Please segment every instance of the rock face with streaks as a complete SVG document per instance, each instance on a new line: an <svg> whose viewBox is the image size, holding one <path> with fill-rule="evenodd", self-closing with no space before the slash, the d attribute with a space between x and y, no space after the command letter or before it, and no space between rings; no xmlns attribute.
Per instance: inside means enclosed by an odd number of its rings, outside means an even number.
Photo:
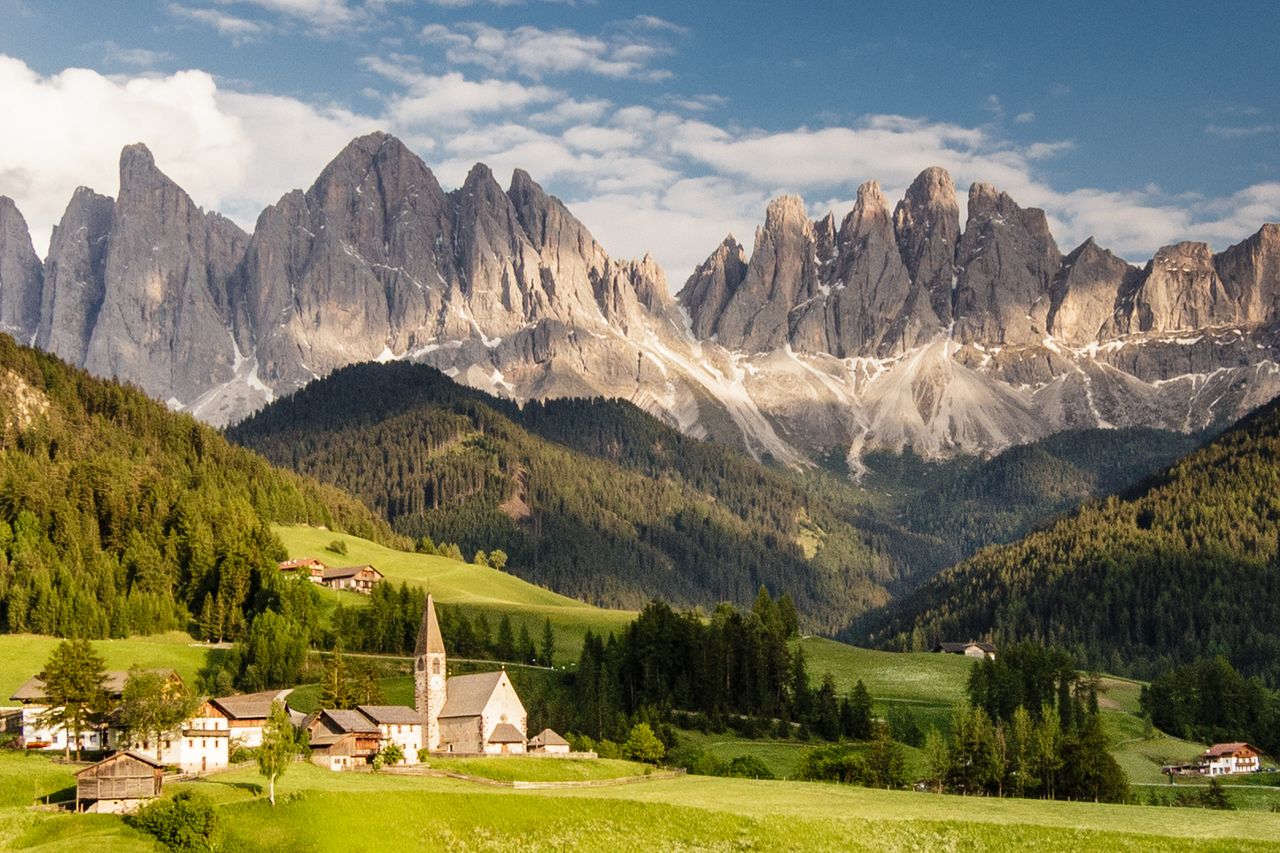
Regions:
<svg viewBox="0 0 1280 853"><path fill-rule="evenodd" d="M43 286L43 267L33 248L27 223L12 200L0 195L0 330L14 336L24 343L30 343L39 326Z"/></svg>
<svg viewBox="0 0 1280 853"><path fill-rule="evenodd" d="M696 268L674 299L655 261L613 259L564 205L518 169L505 191L488 168L478 163L459 188L446 192L423 161L394 137L377 132L351 141L307 189L290 191L261 213L251 235L193 203L140 144L123 150L118 199L77 189L41 264L14 203L0 198L0 327L97 373L120 377L207 421L224 425L338 367L358 361L409 359L433 364L463 382L516 399L594 395L628 398L691 434L725 440L788 465L843 454L855 470L866 450L911 448L928 457L991 452L1068 427L1146 425L1191 430L1228 422L1280 392L1276 311L1280 293L1280 227L1272 225L1218 254L1199 242L1167 246L1140 269L1089 240L1062 258L1042 210L1020 207L1009 195L981 182L970 187L963 230L954 182L944 169L926 168L892 206L875 180L864 183L850 212L813 219L798 196L770 202L750 253L730 235Z"/></svg>

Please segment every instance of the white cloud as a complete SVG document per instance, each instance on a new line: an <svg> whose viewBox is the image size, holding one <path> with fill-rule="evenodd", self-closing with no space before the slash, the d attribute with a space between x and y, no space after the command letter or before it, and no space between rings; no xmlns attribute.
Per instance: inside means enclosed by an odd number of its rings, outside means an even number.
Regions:
<svg viewBox="0 0 1280 853"><path fill-rule="evenodd" d="M386 118L396 126L420 127L433 123L457 124L465 122L475 115L508 112L556 100L562 96L553 89L539 85L532 86L502 79L470 80L458 71L435 75L428 74L404 62L370 56L362 60L363 67L400 85L404 90L387 97Z"/></svg>
<svg viewBox="0 0 1280 853"><path fill-rule="evenodd" d="M379 122L334 109L314 107L290 98L220 91L210 74L188 70L165 76L112 78L87 69L68 69L54 76L43 77L18 60L0 55L0 113L8 117L0 126L0 193L14 197L31 226L36 250L43 256L51 230L77 186L84 185L114 196L118 185L118 158L122 146L142 140L151 148L160 167L206 208L219 208L249 228L262 207L293 187L309 185L322 166L354 135L374 128Z"/></svg>
<svg viewBox="0 0 1280 853"><path fill-rule="evenodd" d="M331 26L352 23L357 17L357 12L343 0L217 0L218 4L226 6L251 6L292 18L302 20L314 25Z"/></svg>
<svg viewBox="0 0 1280 853"><path fill-rule="evenodd" d="M167 11L175 17L211 27L219 34L230 39L237 44L257 39L268 33L270 28L262 23L210 8L195 8L184 6L178 3L169 3L166 7Z"/></svg>
<svg viewBox="0 0 1280 853"><path fill-rule="evenodd" d="M1017 114L1014 119L1014 122L1018 124L1028 124L1034 122L1036 115L1033 111L1025 111Z"/></svg>
<svg viewBox="0 0 1280 853"><path fill-rule="evenodd" d="M1280 132L1280 125L1266 123L1244 126L1227 126L1211 124L1206 127L1205 132L1224 139L1240 139L1260 135Z"/></svg>
<svg viewBox="0 0 1280 853"><path fill-rule="evenodd" d="M130 67L136 69L150 69L173 58L171 53L136 47L130 48L122 46L112 41L105 41L100 44L104 59L112 65Z"/></svg>
<svg viewBox="0 0 1280 853"><path fill-rule="evenodd" d="M579 72L614 78L656 80L670 77L670 72L652 67L653 61L670 53L670 48L653 40L650 25L643 27L646 32L638 32L629 27L607 36L591 36L567 29L543 29L532 26L503 29L486 24L473 22L451 26L432 24L422 28L421 38L426 44L442 46L449 63L481 66L493 72L511 72L535 79L556 75Z"/></svg>

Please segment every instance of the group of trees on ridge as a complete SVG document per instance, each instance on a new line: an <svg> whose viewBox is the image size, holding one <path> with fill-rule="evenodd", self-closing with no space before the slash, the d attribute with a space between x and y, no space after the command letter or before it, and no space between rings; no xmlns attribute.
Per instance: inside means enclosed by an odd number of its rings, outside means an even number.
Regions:
<svg viewBox="0 0 1280 853"><path fill-rule="evenodd" d="M940 638L987 636L1000 643L1023 638L1064 647L1091 668L1148 677L1205 656L1223 655L1245 674L1260 676L1268 685L1280 685L1280 430L1280 403L1273 402L1245 418L1235 427L1130 493L1088 504L1073 515L1014 544L987 549L943 573L869 623L870 639L895 648L921 648Z"/></svg>
<svg viewBox="0 0 1280 853"><path fill-rule="evenodd" d="M93 377L0 334L0 629L64 636L104 637L189 628L198 616L204 633L219 639L245 638L251 619L275 604L276 562L286 554L269 527L272 522L324 525L395 545L405 541L360 502L331 487L273 466L188 416L173 413L135 389Z"/></svg>

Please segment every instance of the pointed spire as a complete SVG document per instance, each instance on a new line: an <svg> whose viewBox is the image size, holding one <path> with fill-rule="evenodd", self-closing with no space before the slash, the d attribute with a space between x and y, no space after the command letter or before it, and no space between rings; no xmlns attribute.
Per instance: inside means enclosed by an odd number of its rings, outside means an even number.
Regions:
<svg viewBox="0 0 1280 853"><path fill-rule="evenodd" d="M445 648L434 606L433 596L428 594L416 643L415 656L421 656L425 654L445 654Z"/></svg>

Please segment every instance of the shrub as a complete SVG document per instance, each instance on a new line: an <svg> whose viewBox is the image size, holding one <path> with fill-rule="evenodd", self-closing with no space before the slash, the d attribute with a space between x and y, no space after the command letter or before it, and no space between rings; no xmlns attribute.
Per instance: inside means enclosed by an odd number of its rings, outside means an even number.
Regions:
<svg viewBox="0 0 1280 853"><path fill-rule="evenodd" d="M202 796L189 790L179 792L170 799L159 799L144 807L136 814L126 819L134 827L153 836L169 850L178 851L212 851L217 830L217 816L213 806Z"/></svg>
<svg viewBox="0 0 1280 853"><path fill-rule="evenodd" d="M327 550L340 555L345 556L348 554L347 544L344 540L336 539L329 543L326 547Z"/></svg>
<svg viewBox="0 0 1280 853"><path fill-rule="evenodd" d="M762 779L775 779L774 775L761 759L752 755L742 755L735 757L724 766L721 773L715 774L731 777Z"/></svg>
<svg viewBox="0 0 1280 853"><path fill-rule="evenodd" d="M631 728L626 741L621 748L625 757L632 760L653 764L659 763L667 751L661 740L657 737L648 723L638 723Z"/></svg>

